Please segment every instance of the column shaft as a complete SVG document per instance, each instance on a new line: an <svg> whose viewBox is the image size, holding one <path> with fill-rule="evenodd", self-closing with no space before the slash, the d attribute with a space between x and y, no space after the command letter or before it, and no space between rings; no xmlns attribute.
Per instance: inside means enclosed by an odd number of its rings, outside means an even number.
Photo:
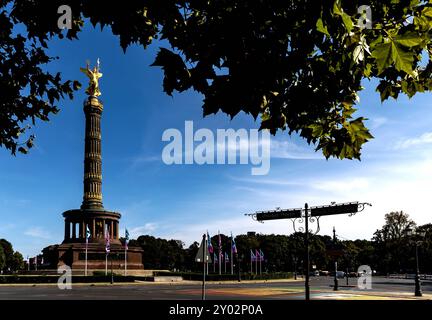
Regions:
<svg viewBox="0 0 432 320"><path fill-rule="evenodd" d="M81 208L85 209L94 208L103 208L101 188L102 181L101 162L101 150L100 146L101 142L101 137L100 118L102 113L103 107L102 103L95 97L89 97L84 104L84 111L86 119L85 136L85 146L84 169L84 191L83 202Z"/></svg>
<svg viewBox="0 0 432 320"><path fill-rule="evenodd" d="M69 240L70 238L70 223L67 219L65 222L65 240Z"/></svg>

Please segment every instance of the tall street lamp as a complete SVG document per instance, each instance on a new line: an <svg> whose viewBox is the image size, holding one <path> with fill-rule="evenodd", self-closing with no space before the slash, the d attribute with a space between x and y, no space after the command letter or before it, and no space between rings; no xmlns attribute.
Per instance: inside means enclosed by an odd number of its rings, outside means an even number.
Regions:
<svg viewBox="0 0 432 320"><path fill-rule="evenodd" d="M294 270L294 280L297 280L297 260L298 260L297 256L293 255L292 258L293 258Z"/></svg>
<svg viewBox="0 0 432 320"><path fill-rule="evenodd" d="M406 232L408 236L413 238L410 242L415 244L416 267L415 284L415 296L421 297L422 295L420 276L419 267L418 247L422 244L426 234L424 231L420 231L417 229L412 230L414 229L409 228Z"/></svg>
<svg viewBox="0 0 432 320"><path fill-rule="evenodd" d="M333 203L329 205L309 207L306 202L303 208L284 209L278 208L276 210L264 211L259 211L249 214L245 214L246 216L250 216L255 220L261 222L268 220L290 219L292 222L294 231L299 232L304 232L305 256L305 300L310 300L310 290L309 277L310 267L309 244L309 235L316 235L320 229L319 220L322 216L326 216L340 214L348 214L351 216L359 212L363 211L366 205L372 206L368 203L350 202L352 203L343 203L339 204ZM316 223L316 230L309 229L309 221L311 224Z"/></svg>

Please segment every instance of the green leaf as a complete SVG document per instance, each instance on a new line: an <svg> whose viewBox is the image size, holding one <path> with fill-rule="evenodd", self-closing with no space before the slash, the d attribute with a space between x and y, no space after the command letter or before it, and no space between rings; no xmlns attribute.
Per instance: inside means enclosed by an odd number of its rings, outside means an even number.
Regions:
<svg viewBox="0 0 432 320"><path fill-rule="evenodd" d="M81 87L81 83L75 80L74 82L73 80L73 90L75 90L75 91L80 89Z"/></svg>
<svg viewBox="0 0 432 320"><path fill-rule="evenodd" d="M320 17L317 21L316 25L317 31L318 31L328 36L329 38L330 36L330 35L326 26L325 27L321 18Z"/></svg>
<svg viewBox="0 0 432 320"><path fill-rule="evenodd" d="M422 10L421 15L423 16L431 19L432 21L432 7L426 7Z"/></svg>
<svg viewBox="0 0 432 320"><path fill-rule="evenodd" d="M378 70L378 74L380 74L391 65L393 61L392 52L392 44L391 42L387 42L385 43L377 44L371 54L375 59L377 64Z"/></svg>
<svg viewBox="0 0 432 320"><path fill-rule="evenodd" d="M321 124L311 124L313 125L309 125L309 127L312 131L312 136L314 137L318 137L322 136L323 132L323 128Z"/></svg>
<svg viewBox="0 0 432 320"><path fill-rule="evenodd" d="M413 64L414 60L414 55L410 52L406 51L399 45L392 42L392 57L395 64L396 69L399 71L403 71L412 76L414 76Z"/></svg>
<svg viewBox="0 0 432 320"><path fill-rule="evenodd" d="M333 14L338 15L342 15L343 13L342 9L341 8L340 2L341 1L337 0L334 2L333 9Z"/></svg>
<svg viewBox="0 0 432 320"><path fill-rule="evenodd" d="M353 29L354 27L353 21L352 23L351 17L348 14L344 13L342 15L342 19L345 26L349 34Z"/></svg>
<svg viewBox="0 0 432 320"><path fill-rule="evenodd" d="M405 50L401 45L390 40L390 41L376 45L372 52L372 56L376 59L378 70L378 74L380 74L389 67L394 64L395 68L399 71L403 71L412 76L415 76L414 71L412 65L414 61L414 55L410 52Z"/></svg>
<svg viewBox="0 0 432 320"><path fill-rule="evenodd" d="M424 41L422 37L417 33L413 32L406 32L405 34L396 36L395 41L403 46L411 48L412 47L414 47L422 45Z"/></svg>
<svg viewBox="0 0 432 320"><path fill-rule="evenodd" d="M341 6L340 0L338 0L334 2L333 9L333 13L334 15L338 15L342 17L343 25L344 23L346 30L347 28L348 33L350 33L354 27L354 23L353 23L351 18L348 14L344 12Z"/></svg>
<svg viewBox="0 0 432 320"><path fill-rule="evenodd" d="M163 83L164 91L170 96L174 90L178 90L180 92L186 90L190 85L190 79L191 75L185 64L180 56L165 48L160 48L155 60L151 66L161 66L164 71L164 78Z"/></svg>
<svg viewBox="0 0 432 320"><path fill-rule="evenodd" d="M28 152L28 150L27 149L23 147L19 147L18 150L20 153L27 154Z"/></svg>

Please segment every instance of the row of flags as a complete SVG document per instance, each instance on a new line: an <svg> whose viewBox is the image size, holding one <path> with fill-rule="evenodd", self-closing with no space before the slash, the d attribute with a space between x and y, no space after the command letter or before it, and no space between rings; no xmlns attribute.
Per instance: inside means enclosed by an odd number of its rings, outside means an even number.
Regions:
<svg viewBox="0 0 432 320"><path fill-rule="evenodd" d="M219 262L223 263L224 261L229 262L230 260L228 253L225 252L224 254L220 255L221 261ZM213 263L218 263L218 259L219 260L215 252L213 254Z"/></svg>
<svg viewBox="0 0 432 320"><path fill-rule="evenodd" d="M110 251L110 230L108 226L106 226L105 233L105 237L106 247L105 247L107 255ZM128 250L129 237L129 233L127 229L125 229L125 250ZM87 225L87 233L86 240L88 243L88 239L90 238L90 231Z"/></svg>
<svg viewBox="0 0 432 320"><path fill-rule="evenodd" d="M107 255L110 251L110 230L108 226L106 226L105 231L105 248ZM125 227L125 247L126 251L128 249L129 237L129 232ZM91 232L88 225L86 227L86 244L88 244L88 242L91 236Z"/></svg>
<svg viewBox="0 0 432 320"><path fill-rule="evenodd" d="M208 231L207 232L207 242L208 252L210 253L214 253L214 249L212 244L211 242L211 238ZM231 231L231 237L230 237L232 245L231 246L231 252L233 253L237 253L237 250L235 241ZM219 232L218 235L218 248L220 253L222 250L222 245L221 236Z"/></svg>
<svg viewBox="0 0 432 320"><path fill-rule="evenodd" d="M252 262L259 261L264 261L264 254L261 249L255 249L255 255L254 253L252 249L251 248L250 253L251 260Z"/></svg>

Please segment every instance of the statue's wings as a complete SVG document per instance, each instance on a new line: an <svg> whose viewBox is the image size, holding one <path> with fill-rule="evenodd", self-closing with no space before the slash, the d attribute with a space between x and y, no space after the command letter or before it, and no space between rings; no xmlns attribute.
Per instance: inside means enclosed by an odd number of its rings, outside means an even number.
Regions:
<svg viewBox="0 0 432 320"><path fill-rule="evenodd" d="M80 71L84 73L89 77L91 77L91 74L90 74L88 69L84 68L80 68Z"/></svg>

